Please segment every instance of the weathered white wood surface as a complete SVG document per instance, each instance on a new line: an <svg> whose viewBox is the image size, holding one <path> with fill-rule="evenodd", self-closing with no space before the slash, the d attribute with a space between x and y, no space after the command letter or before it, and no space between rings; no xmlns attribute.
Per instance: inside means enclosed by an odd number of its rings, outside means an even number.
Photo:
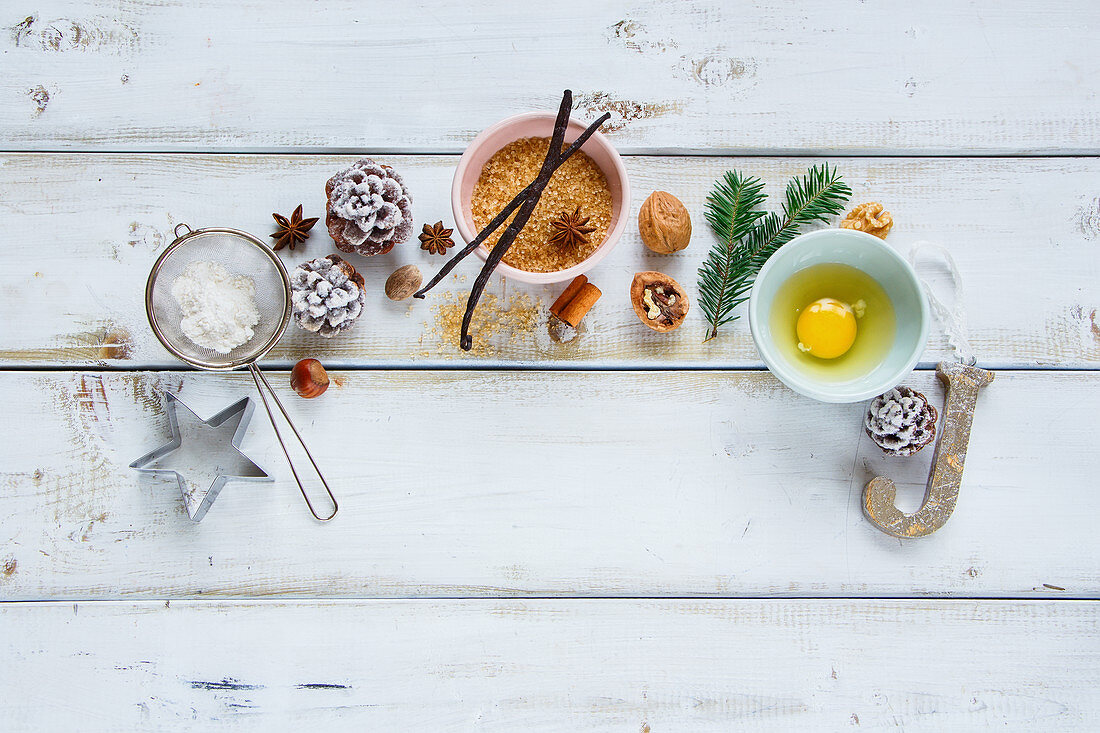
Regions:
<svg viewBox="0 0 1100 733"><path fill-rule="evenodd" d="M168 439L157 389L177 391L198 413L208 416L253 389L248 376L198 373L7 373L2 381L12 432L0 452L0 596L1 600L292 596L303 597L484 596L504 595L669 596L687 595L1096 597L1100 595L1095 528L1100 496L1095 489L1097 416L1094 374L1071 372L1002 372L980 398L959 506L948 526L927 540L902 542L876 531L860 514L860 490L873 474L898 480L903 509L920 505L932 451L909 460L887 460L860 431L864 405L826 405L795 396L765 372L355 372L336 373L337 385L308 403L289 392L286 373L271 374L342 501L341 516L325 526L310 519L259 408L244 449L278 478L274 484L229 483L200 525L188 522L175 482L133 473L126 464ZM942 400L932 373L920 372L908 383Z"/></svg>
<svg viewBox="0 0 1100 733"><path fill-rule="evenodd" d="M5 267L0 268L0 312L19 314L0 327L0 363L8 365L65 365L139 368L180 366L156 341L147 325L141 296L149 267L179 221L198 226L234 226L265 237L273 228L270 211L288 213L302 201L309 216L322 214L324 180L355 158L346 156L77 155L0 155L0 206ZM931 239L950 247L964 276L973 343L985 366L1100 366L1100 256L1100 159L836 159L854 189L853 202L883 200L897 219L889 243L905 253L916 240ZM429 276L446 260L421 251L416 240L378 258L349 257L369 282L367 313L354 329L337 339L324 339L292 326L267 363L288 365L307 355L331 365L439 365L668 366L761 367L744 319L730 327L718 341L703 345L704 318L696 306L684 327L670 335L654 335L637 322L626 295L634 271L657 268L678 278L695 296L696 270L713 240L702 213L714 180L732 166L763 176L776 199L789 177L805 170L806 159L626 158L636 195L627 232L616 251L589 275L606 293L585 321L585 333L568 345L552 343L545 330L545 310L560 289L494 282L490 292L507 297L525 294L542 301L543 315L535 329L499 338L494 356L469 357L438 333L433 305L447 300L462 303L481 263L473 256L427 300L392 303L382 294L384 279L398 266L413 261ZM652 256L641 244L633 221L642 199L657 187L681 195L696 223L692 246L675 256ZM384 157L404 172L414 193L417 221L450 220L449 190L455 157ZM335 250L322 222L304 247L282 253L288 266ZM924 361L926 367L948 355L945 338L933 327ZM104 347L108 337L120 343Z"/></svg>
<svg viewBox="0 0 1100 733"><path fill-rule="evenodd" d="M979 3L830 0L724 3L719 0L526 3L496 0L477 3L353 3L187 2L90 3L61 1L38 3L7 2L0 16L4 72L0 86L0 121L7 149L48 150L63 148L124 150L342 148L456 152L477 132L506 114L553 107L564 87L574 88L582 115L611 108L617 142L632 151L963 152L1100 151L1100 59L1094 48L1100 5L1079 0Z"/></svg>
<svg viewBox="0 0 1100 733"><path fill-rule="evenodd" d="M322 3L10 2L0 12L0 500L0 729L518 730L926 729L1095 730L1100 727L1100 603L1100 590L1095 398L1100 364L1100 157L1100 138L1100 4L1078 0L984 3L639 1ZM151 337L141 305L145 275L177 222L271 232L270 211L320 213L324 180L366 150L401 169L413 189L417 222L450 221L449 182L457 154L485 126L515 112L554 107L564 87L575 89L578 117L612 111L611 137L626 157L637 200L659 187L683 198L696 222L693 246L672 258L648 255L634 229L591 277L605 292L575 343L553 344L540 323L475 360L442 343L432 305L463 296L477 268L472 261L427 304L390 304L380 292L386 274L410 261L428 274L443 262L408 245L382 258L351 258L370 282L367 320L341 341L320 341L292 327L268 363L281 368L306 355L348 370L322 399L306 403L290 394L285 370L271 375L342 499L342 514L329 526L310 520L259 409L244 448L277 477L272 484L229 483L202 524L188 523L175 485L125 468L168 436L157 390L171 388L206 416L253 389L247 376L148 371L180 366ZM707 371L761 367L744 321L704 347L700 311L671 338L651 335L635 322L624 293L634 270L664 269L694 291L695 271L711 241L701 213L714 178L733 166L764 177L773 196L818 155L842 167L858 201L883 200L898 222L888 241L902 252L922 238L947 244L961 266L975 347L986 366L1060 371L1002 371L980 398L959 506L949 525L928 540L901 543L875 531L860 515L861 485L878 472L898 481L903 509L919 504L931 455L889 462L860 433L863 405L823 405L794 396L763 371ZM530 295L546 307L558 291L494 282L496 296ZM288 264L333 251L322 226ZM923 366L948 354L934 331ZM939 396L928 370L906 382ZM889 595L1017 600L882 600ZM1049 158L912 157L991 153Z"/></svg>
<svg viewBox="0 0 1100 733"><path fill-rule="evenodd" d="M1096 603L927 601L745 601L422 600L327 602L191 602L0 604L0 686L4 691L4 716L12 730L179 730L186 727L264 730L619 731L839 730L844 729L1094 731L1100 724L1100 609Z"/></svg>

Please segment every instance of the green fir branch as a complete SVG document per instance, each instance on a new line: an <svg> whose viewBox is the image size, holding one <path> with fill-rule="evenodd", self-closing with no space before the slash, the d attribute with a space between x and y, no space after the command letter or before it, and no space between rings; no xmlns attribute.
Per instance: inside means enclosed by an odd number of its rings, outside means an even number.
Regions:
<svg viewBox="0 0 1100 733"><path fill-rule="evenodd" d="M746 178L736 171L728 171L717 183L707 202L705 216L719 240L710 251L699 271L700 304L707 317L711 336L717 335L717 328L730 320L730 313L736 305L729 289L732 269L739 242L764 213L756 210L764 202L763 183L757 178Z"/></svg>
<svg viewBox="0 0 1100 733"><path fill-rule="evenodd" d="M712 195L708 200L707 217L719 238L699 273L700 303L709 325L706 341L715 337L719 327L736 319L732 311L747 299L756 274L771 255L798 234L802 226L817 222L826 223L829 217L842 212L852 192L843 181L838 171L826 164L812 167L805 176L793 179L788 183L781 214L770 213L755 217L750 228L731 244L715 226L715 222L729 220L735 212L726 205L724 197ZM716 191L730 180L740 180L740 174L731 172L716 184ZM721 270L710 265L711 261L717 257L724 266ZM721 293L720 300L706 297L708 293ZM712 208L726 210L712 212Z"/></svg>

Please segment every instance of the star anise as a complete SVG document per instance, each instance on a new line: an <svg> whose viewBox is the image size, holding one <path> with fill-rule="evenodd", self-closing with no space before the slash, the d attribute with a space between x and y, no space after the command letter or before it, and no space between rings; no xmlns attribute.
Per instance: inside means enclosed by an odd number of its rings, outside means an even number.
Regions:
<svg viewBox="0 0 1100 733"><path fill-rule="evenodd" d="M315 217L307 219L302 218L303 205L299 204L289 219L277 213L272 214L279 227L277 231L269 236L277 240L273 247L273 251L278 251L288 245L292 252L298 243L304 242L309 236L309 231L320 218Z"/></svg>
<svg viewBox="0 0 1100 733"><path fill-rule="evenodd" d="M552 233L550 239L550 244L565 247L575 247L581 244L587 244L590 240L588 235L597 229L587 225L591 217L582 217L578 206L572 214L564 212L556 219L551 222Z"/></svg>
<svg viewBox="0 0 1100 733"><path fill-rule="evenodd" d="M421 248L432 254L446 254L447 250L455 245L451 237L453 229L444 228L441 220L433 225L424 224L422 233L418 237L421 243Z"/></svg>

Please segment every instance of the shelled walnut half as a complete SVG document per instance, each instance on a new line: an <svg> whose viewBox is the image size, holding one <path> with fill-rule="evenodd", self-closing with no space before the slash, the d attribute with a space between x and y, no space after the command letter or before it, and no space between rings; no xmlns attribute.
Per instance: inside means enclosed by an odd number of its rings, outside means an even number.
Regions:
<svg viewBox="0 0 1100 733"><path fill-rule="evenodd" d="M894 224L891 213L884 210L884 206L877 202L869 202L855 206L840 223L841 228L851 229L868 233L884 240Z"/></svg>
<svg viewBox="0 0 1100 733"><path fill-rule="evenodd" d="M634 277L630 289L631 303L636 314L643 324L656 332L669 332L679 327L685 319L690 305L689 300L684 289L677 281L665 274L654 271L638 272Z"/></svg>

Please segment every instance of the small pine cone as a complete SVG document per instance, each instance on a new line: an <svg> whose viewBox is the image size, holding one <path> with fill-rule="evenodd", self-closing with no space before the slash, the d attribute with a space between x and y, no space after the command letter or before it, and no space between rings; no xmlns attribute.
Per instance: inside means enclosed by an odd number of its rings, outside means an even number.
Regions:
<svg viewBox="0 0 1100 733"><path fill-rule="evenodd" d="M352 266L336 254L302 263L294 271L291 277L291 302L292 312L299 326L305 330L318 333L324 337L330 337L350 327L361 314L365 303L364 279Z"/></svg>
<svg viewBox="0 0 1100 733"><path fill-rule="evenodd" d="M865 429L870 438L887 453L899 456L911 456L934 441L936 433L937 411L922 394L904 386L899 386L877 397L872 401L865 419Z"/></svg>
<svg viewBox="0 0 1100 733"><path fill-rule="evenodd" d="M365 158L331 178L326 184L327 205L326 212L326 224L339 251L369 256L389 252L394 245L405 241L412 231L411 198L402 178L391 168Z"/></svg>

